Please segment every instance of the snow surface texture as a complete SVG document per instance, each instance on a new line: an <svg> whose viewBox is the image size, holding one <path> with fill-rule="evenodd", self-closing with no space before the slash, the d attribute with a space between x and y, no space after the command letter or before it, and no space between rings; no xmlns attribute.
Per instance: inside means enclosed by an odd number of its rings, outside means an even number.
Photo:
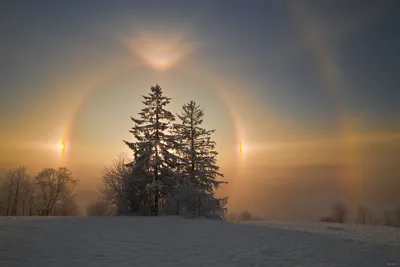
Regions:
<svg viewBox="0 0 400 267"><path fill-rule="evenodd" d="M78 267L95 266L147 266L151 267L162 266L270 266L369 266L400 266L400 246L369 243L303 231L296 231L266 226L257 226L199 219L187 219L176 217L75 217L63 218L59 217L49 218L0 218L0 267L61 266L74 266Z"/></svg>
<svg viewBox="0 0 400 267"><path fill-rule="evenodd" d="M317 222L313 223L307 222L296 222L252 221L242 222L241 223L260 226L267 226L277 228L321 234L329 235L338 238L351 240L372 243L370 244L400 246L400 228L396 227L391 227L376 225L368 225L346 224L331 223Z"/></svg>

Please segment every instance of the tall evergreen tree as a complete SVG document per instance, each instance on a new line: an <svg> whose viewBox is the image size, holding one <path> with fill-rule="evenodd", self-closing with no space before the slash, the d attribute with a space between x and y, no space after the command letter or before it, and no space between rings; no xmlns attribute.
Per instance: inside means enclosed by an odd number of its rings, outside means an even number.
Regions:
<svg viewBox="0 0 400 267"><path fill-rule="evenodd" d="M175 132L180 144L179 151L180 155L183 160L182 171L185 183L196 190L198 199L197 203L198 209L198 213L200 214L201 199L207 199L215 202L214 194L214 190L222 184L227 182L218 181L218 177L224 177L219 171L216 158L218 154L215 150L216 143L211 138L211 134L215 132L215 130L207 130L201 127L203 121L204 111L193 101L182 106L181 114L176 114L182 123L174 125Z"/></svg>
<svg viewBox="0 0 400 267"><path fill-rule="evenodd" d="M141 119L130 118L134 121L134 126L130 132L134 135L136 142L131 142L123 141L134 151L134 162L131 164L135 173L134 177L148 180L147 189L151 196L152 204L152 213L157 216L160 203L169 192L174 185L174 171L176 168L177 157L171 152L176 146L175 138L170 132L172 123L175 119L173 114L164 108L170 103L170 98L163 96L162 88L158 85L150 87L151 91L148 96L143 96L145 108L143 108L139 114ZM138 175L144 177L137 177Z"/></svg>

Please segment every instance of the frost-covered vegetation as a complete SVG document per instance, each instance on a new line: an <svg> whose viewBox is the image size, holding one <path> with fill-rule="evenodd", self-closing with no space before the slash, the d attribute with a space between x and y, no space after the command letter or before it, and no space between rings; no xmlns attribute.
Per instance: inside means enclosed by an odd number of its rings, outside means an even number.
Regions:
<svg viewBox="0 0 400 267"><path fill-rule="evenodd" d="M63 167L57 169L49 168L45 168L33 177L28 174L27 167L23 166L19 166L8 171L4 180L0 184L0 216L66 216L77 215L78 210L74 200L75 196L72 191L79 180L73 178L71 171Z"/></svg>
<svg viewBox="0 0 400 267"><path fill-rule="evenodd" d="M130 132L134 135L134 141L124 141L133 153L133 159L129 160L128 156L121 155L117 160L103 170L102 185L103 201L98 201L89 207L88 214L100 216L110 214L110 208L116 215L166 215L203 216L213 218L221 218L225 217L227 199L215 197L215 189L219 188L224 182L218 179L223 177L219 170L216 160L215 142L210 138L214 130L205 130L202 126L204 111L193 101L183 105L181 113L175 116L166 109L171 99L163 95L162 87L158 85L151 87L151 91L148 96L143 96L143 103L145 107L139 113L139 118L131 118L134 124Z"/></svg>

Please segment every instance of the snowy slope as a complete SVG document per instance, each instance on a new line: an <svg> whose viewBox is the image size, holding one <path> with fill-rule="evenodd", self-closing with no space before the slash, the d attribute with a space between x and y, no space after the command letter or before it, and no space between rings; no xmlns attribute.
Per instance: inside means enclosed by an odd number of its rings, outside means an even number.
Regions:
<svg viewBox="0 0 400 267"><path fill-rule="evenodd" d="M262 226L266 226L283 229L328 235L334 237L351 240L372 243L370 244L385 245L400 246L400 228L396 227L391 227L376 225L339 224L335 223L316 222L312 223L308 222L296 222L262 221L250 221L246 222L240 222L244 224Z"/></svg>
<svg viewBox="0 0 400 267"><path fill-rule="evenodd" d="M113 217L95 218L85 217L77 218L0 218L0 267L47 266L167 266L307 266L386 266L400 264L400 246L362 242L302 231L296 231L267 226L256 226L198 219L194 220L175 217Z"/></svg>

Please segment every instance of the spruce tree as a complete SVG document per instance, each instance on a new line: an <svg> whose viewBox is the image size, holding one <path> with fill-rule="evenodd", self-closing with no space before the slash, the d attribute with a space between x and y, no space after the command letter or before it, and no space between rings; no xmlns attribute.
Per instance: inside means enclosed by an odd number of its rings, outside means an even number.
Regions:
<svg viewBox="0 0 400 267"><path fill-rule="evenodd" d="M219 171L216 158L218 154L215 150L216 143L211 138L212 133L216 130L207 130L201 127L203 121L204 111L193 101L182 106L181 114L176 114L182 123L174 125L176 137L179 139L179 154L183 161L181 169L185 184L195 189L197 196L197 201L198 216L201 213L200 208L204 201L222 204L223 201L218 201L214 197L214 190L222 184L227 182L218 181L218 177L224 177ZM220 207L212 207L215 208L222 208Z"/></svg>
<svg viewBox="0 0 400 267"><path fill-rule="evenodd" d="M148 96L143 96L144 100L142 103L146 106L139 113L140 119L131 118L135 125L130 132L134 135L136 142L131 142L123 141L134 151L134 162L131 164L136 175L134 175L135 179L144 178L147 182L147 191L150 195L152 206L152 214L158 215L159 207L160 203L163 199L172 189L175 185L174 178L174 171L176 168L177 157L171 151L177 146L174 137L170 132L172 123L175 119L173 114L164 108L170 103L170 98L163 96L162 88L158 85L150 87L151 91Z"/></svg>

